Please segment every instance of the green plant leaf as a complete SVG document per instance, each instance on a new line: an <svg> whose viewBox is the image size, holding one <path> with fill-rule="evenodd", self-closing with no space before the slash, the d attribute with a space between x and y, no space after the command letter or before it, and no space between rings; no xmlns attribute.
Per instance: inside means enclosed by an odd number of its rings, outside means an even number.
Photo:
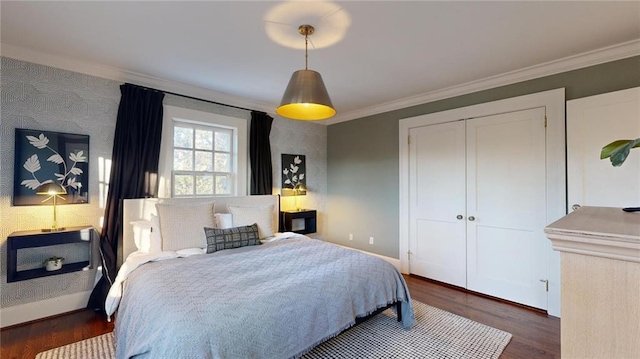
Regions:
<svg viewBox="0 0 640 359"><path fill-rule="evenodd" d="M640 138L633 140L618 140L611 143L602 148L600 158L602 159L609 158L613 166L617 167L622 165L628 156L632 148L640 147Z"/></svg>

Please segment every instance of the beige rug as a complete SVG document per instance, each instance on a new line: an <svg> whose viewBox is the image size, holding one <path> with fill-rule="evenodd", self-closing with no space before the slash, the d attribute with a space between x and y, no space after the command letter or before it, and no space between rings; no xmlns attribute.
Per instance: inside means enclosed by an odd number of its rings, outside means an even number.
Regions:
<svg viewBox="0 0 640 359"><path fill-rule="evenodd" d="M430 306L414 300L413 305L417 323L410 331L404 330L396 320L395 314L390 309L322 344L302 357L306 359L327 358L355 359L368 358L423 358L432 359L452 358L479 359L498 358L511 339L511 334ZM112 332L103 335L40 353L36 357L36 359L115 359L115 349Z"/></svg>

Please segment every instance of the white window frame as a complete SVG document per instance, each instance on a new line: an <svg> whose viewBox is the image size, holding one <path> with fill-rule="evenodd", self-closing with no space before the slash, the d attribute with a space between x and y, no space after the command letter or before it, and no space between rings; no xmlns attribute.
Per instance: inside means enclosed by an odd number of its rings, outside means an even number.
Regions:
<svg viewBox="0 0 640 359"><path fill-rule="evenodd" d="M201 126L214 126L231 129L233 133L232 160L232 191L231 196L247 196L248 170L248 121L244 119L167 105L164 104L163 125L159 166L159 189L158 196L162 198L172 197L173 188L172 184L173 156L173 145L174 123L179 122Z"/></svg>

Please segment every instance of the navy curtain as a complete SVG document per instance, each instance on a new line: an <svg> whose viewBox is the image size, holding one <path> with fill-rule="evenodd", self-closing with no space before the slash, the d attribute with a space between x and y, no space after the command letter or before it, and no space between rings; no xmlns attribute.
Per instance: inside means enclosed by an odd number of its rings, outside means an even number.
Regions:
<svg viewBox="0 0 640 359"><path fill-rule="evenodd" d="M109 186L104 215L103 228L100 238L100 251L102 263L102 277L93 290L87 308L104 311L104 301L117 273L117 257L122 235L122 199L157 197L158 167L162 129L163 109L162 102L165 94L159 91L145 88L130 84L124 84L120 86L122 96L119 106L116 125Z"/></svg>
<svg viewBox="0 0 640 359"><path fill-rule="evenodd" d="M251 195L271 195L273 182L272 169L271 150L269 138L273 120L274 119L264 112L251 111L250 138L250 156L251 180L250 191Z"/></svg>

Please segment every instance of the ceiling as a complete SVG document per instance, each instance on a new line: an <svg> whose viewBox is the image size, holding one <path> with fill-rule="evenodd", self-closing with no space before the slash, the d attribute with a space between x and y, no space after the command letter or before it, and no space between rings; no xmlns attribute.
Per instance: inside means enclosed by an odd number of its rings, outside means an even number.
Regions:
<svg viewBox="0 0 640 359"><path fill-rule="evenodd" d="M423 102L450 89L481 82L487 84L504 74L525 73L520 70L620 44L633 45L634 51L640 48L640 2L537 2L512 1L508 2L345 1L331 3L303 2L288 3L264 1L151 2L147 1L121 2L1 1L1 55L41 63L89 73L106 74L111 78L139 79L142 85L168 84L216 101L253 108L273 113L293 72L304 67L304 37L296 33L298 25L309 23L316 27L309 53L309 68L321 73L339 115L325 123L333 123Z"/></svg>

